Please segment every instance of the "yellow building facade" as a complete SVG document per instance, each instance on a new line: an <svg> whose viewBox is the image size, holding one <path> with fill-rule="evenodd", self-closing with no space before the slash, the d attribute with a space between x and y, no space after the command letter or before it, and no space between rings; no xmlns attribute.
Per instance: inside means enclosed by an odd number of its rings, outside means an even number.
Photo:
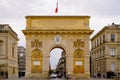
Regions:
<svg viewBox="0 0 120 80"><path fill-rule="evenodd" d="M32 77L45 78L49 78L50 53L53 48L61 48L65 50L66 54L66 73L70 75L71 78L88 78L90 77L89 60L90 55L89 46L89 42L90 38L89 37L93 30L90 30L89 25L89 16L26 16L26 29L22 31L26 37L26 77Z"/></svg>

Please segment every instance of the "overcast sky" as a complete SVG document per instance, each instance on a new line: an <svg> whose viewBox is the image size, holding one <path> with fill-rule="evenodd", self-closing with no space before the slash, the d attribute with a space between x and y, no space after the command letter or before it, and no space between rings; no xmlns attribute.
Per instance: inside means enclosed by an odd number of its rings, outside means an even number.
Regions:
<svg viewBox="0 0 120 80"><path fill-rule="evenodd" d="M25 16L30 15L85 15L91 16L90 23L90 28L94 30L95 30L95 32L99 31L101 29L106 25L111 24L113 22L119 24L120 24L120 0L4 0L0 0L0 24L9 24L12 28L17 33L20 40L19 41L19 45L25 46L25 39L23 33L22 34L21 30L25 29L26 25ZM58 13L56 14L55 11L57 1L58 1Z"/></svg>
<svg viewBox="0 0 120 80"><path fill-rule="evenodd" d="M21 30L24 30L26 26L25 16L30 15L85 15L91 16L90 23L90 28L96 31L94 33L98 32L101 29L105 26L109 24L115 23L120 24L120 0L4 0L0 0L0 24L9 24L12 28L18 35L19 39L20 39L18 43L19 43L19 46L25 46L25 38ZM56 14L55 11L57 1L58 1L58 13Z"/></svg>

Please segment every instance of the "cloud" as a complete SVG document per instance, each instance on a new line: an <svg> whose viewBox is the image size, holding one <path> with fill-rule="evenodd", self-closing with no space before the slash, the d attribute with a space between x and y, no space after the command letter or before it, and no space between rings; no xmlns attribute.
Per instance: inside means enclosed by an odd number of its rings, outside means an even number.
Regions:
<svg viewBox="0 0 120 80"><path fill-rule="evenodd" d="M103 0L105 1L101 0L91 0L93 1L87 0L58 0L59 4L59 13L62 14L82 14L95 15L93 16L97 15L97 16L102 14L102 16L106 16L110 15L111 16L118 15L120 14L120 10L119 6L120 0ZM48 0L50 1L46 0L11 0L13 1L9 0L1 0L0 3L0 8L1 12L2 12L0 17L4 17L3 16L8 18L11 17L19 17L24 16L29 14L33 15L39 14L37 15L42 14L54 14L54 9L56 5L56 1L54 0Z"/></svg>
<svg viewBox="0 0 120 80"><path fill-rule="evenodd" d="M103 0L105 1L101 0L90 0L92 1L88 0L62 0L61 3L62 1L61 5L65 8L62 8L66 10L66 12L73 13L74 11L74 14L86 14L96 16L115 16L115 15L119 16L120 14L120 10L119 6L120 0Z"/></svg>
<svg viewBox="0 0 120 80"><path fill-rule="evenodd" d="M31 10L34 10L32 9L44 6L45 2L44 2L41 0L14 0L10 1L12 0L6 0L8 1L4 0L4 1L0 1L0 9L2 13L1 12L2 15L0 17L3 17L4 14L4 17L10 18L11 17L20 17L18 16L22 17L20 16L26 16L24 15L30 14ZM42 10L40 9L38 10L36 11L38 11Z"/></svg>

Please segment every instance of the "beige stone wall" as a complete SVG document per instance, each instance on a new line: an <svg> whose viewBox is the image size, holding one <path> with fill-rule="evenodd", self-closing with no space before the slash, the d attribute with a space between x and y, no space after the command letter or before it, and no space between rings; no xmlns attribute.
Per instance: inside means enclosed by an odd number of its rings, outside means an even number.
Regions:
<svg viewBox="0 0 120 80"><path fill-rule="evenodd" d="M77 40L79 38L74 39L76 38L72 39L68 39L66 38L65 40L64 36L61 42L61 44L55 44L54 39L55 36L50 36L53 38L49 38L49 40L47 39L46 41L47 36L46 38L41 38L41 36L36 38L38 39L43 42L41 43L43 44L41 48L37 48L40 49L42 52L43 56L42 61L42 66L43 64L42 69L43 73L46 72L48 73L49 71L49 63L50 65L49 61L50 57L49 58L50 54L50 50L51 52L52 48L57 47L63 47L61 48L65 49L66 53L66 57L67 55L66 59L67 63L66 61L66 69L67 73L72 74L73 74L73 56L75 48L74 50L73 46L73 42ZM31 46L30 40L32 41L34 41L34 37L33 39L31 35L31 39L29 40L27 40L28 47L27 45L26 49L27 47L26 51L27 49L26 57L27 55L26 60L26 74L29 73L31 73L31 60L30 62L31 58L31 53L33 49L36 49L34 48L29 47ZM89 64L89 48L88 46L90 45L86 44L84 50L83 48L85 55L84 54L85 58L85 73L89 75L89 66L88 68ZM87 39L85 43L89 43L89 39L88 41ZM62 39L62 36L61 37Z"/></svg>
<svg viewBox="0 0 120 80"><path fill-rule="evenodd" d="M3 30L2 28L3 32L4 33L0 33L0 40L3 41L2 52L3 55L1 56L0 54L0 65L3 65L3 68L5 64L5 69L8 74L8 78L13 77L18 77L18 68L17 53L17 44L18 46L17 40L18 42L17 34L12 30L11 29L9 25L6 24L1 26L3 26ZM12 47L14 47L14 56L12 56ZM12 73L13 71L12 69L14 68L15 69L14 72L14 74ZM4 32L5 30L6 32L5 34Z"/></svg>
<svg viewBox="0 0 120 80"><path fill-rule="evenodd" d="M26 26L27 26L26 29L32 29L30 28L39 29L90 29L89 26L89 18L91 17L87 16L26 16L26 23L27 21ZM54 25L53 23L54 21Z"/></svg>
<svg viewBox="0 0 120 80"><path fill-rule="evenodd" d="M8 69L8 76L9 78L13 78L18 77L18 68L16 67L9 66Z"/></svg>
<svg viewBox="0 0 120 80"><path fill-rule="evenodd" d="M101 30L94 36L93 37L91 40L92 42L92 48L91 52L92 62L92 76L94 76L98 73L102 74L101 75L102 78L104 74L106 78L107 76L107 72L110 71L111 71L111 63L114 62L115 64L115 71L112 72L118 73L120 69L119 64L120 66L119 62L120 58L117 57L120 55L119 52L120 45L119 41L120 39L119 34L120 36L119 32L120 34L120 25L113 25L109 26L106 26ZM110 53L111 53L110 49L113 48L115 49L115 55L113 56L112 57ZM115 36L115 41L111 41L111 34L114 34ZM103 35L105 35L105 42L103 42ZM101 40L102 43L100 43L100 38L102 38L102 42ZM96 47L95 46L95 42L98 43ZM104 49L104 53L103 51Z"/></svg>

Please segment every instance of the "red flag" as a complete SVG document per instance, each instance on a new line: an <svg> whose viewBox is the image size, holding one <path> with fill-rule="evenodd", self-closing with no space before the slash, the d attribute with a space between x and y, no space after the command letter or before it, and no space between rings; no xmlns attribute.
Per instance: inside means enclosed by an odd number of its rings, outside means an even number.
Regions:
<svg viewBox="0 0 120 80"><path fill-rule="evenodd" d="M58 11L58 3L57 1L55 12L56 14Z"/></svg>

